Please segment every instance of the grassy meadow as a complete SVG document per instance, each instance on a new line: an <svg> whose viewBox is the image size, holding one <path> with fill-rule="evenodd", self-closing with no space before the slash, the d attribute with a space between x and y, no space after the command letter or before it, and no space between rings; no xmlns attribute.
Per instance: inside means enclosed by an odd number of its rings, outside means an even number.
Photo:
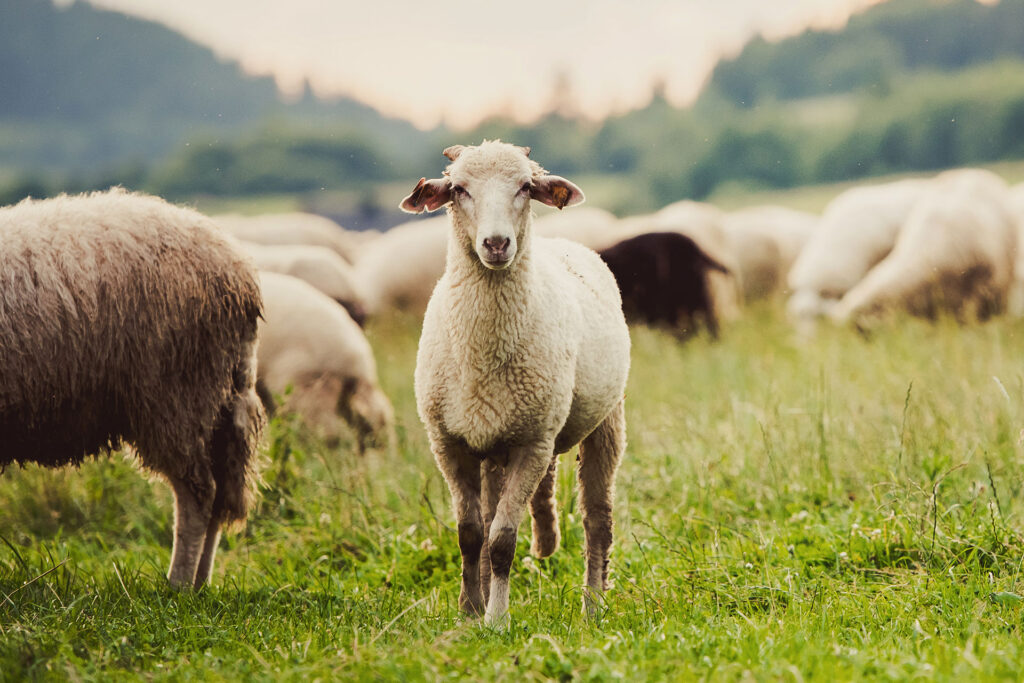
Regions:
<svg viewBox="0 0 1024 683"><path fill-rule="evenodd" d="M262 498L246 529L223 540L212 586L198 593L175 593L165 585L172 524L170 492L116 456L71 471L7 468L0 487L0 678L78 680L102 678L330 680L334 679L785 680L862 678L1017 679L1023 664L1024 467L1020 442L1024 418L1024 321L1005 319L963 329L951 322L897 321L865 338L851 330L823 328L814 339L796 339L777 307L764 305L727 327L720 342L699 338L683 346L661 332L636 328L628 396L629 446L619 476L611 589L597 621L581 617L582 531L574 497L573 455L564 456L559 481L563 546L549 561L528 560L529 527L523 526L512 577L511 628L494 632L458 615L459 553L446 487L432 461L415 411L411 379L419 321L402 317L374 321L368 332L378 354L382 383L396 405L400 442L396 452L356 457L347 446L328 451L287 420L274 422Z"/></svg>

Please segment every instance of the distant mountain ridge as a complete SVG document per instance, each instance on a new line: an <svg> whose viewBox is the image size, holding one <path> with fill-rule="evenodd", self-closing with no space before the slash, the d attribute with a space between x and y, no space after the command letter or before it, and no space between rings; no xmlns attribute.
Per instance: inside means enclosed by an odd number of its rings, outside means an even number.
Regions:
<svg viewBox="0 0 1024 683"><path fill-rule="evenodd" d="M192 138L229 136L274 116L296 121L343 120L384 138L420 136L410 123L384 118L369 106L344 97L328 101L308 97L296 104L284 103L272 78L246 75L236 63L219 59L212 51L161 25L77 2L67 7L56 7L48 0L0 0L0 139L0 165L77 168L129 161L147 164L163 158L175 145Z"/></svg>
<svg viewBox="0 0 1024 683"><path fill-rule="evenodd" d="M757 38L748 43L736 58L722 61L715 67L704 95L720 95L738 106L751 107L766 99L787 100L859 91L884 90L893 77L904 73L927 70L950 71L1007 58L1024 59L1024 0L1002 0L995 4L981 4L973 0L890 0L853 17L841 31L810 31L776 43Z"/></svg>

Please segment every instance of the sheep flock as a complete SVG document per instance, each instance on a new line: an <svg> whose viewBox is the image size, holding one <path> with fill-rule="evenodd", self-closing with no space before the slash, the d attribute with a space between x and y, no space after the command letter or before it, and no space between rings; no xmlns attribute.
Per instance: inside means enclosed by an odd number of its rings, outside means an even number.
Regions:
<svg viewBox="0 0 1024 683"><path fill-rule="evenodd" d="M381 387L372 340L375 319L398 313L422 318L414 396L432 453L450 490L462 563L460 609L493 625L508 624L510 575L520 523L530 513L533 555L546 558L561 545L554 480L559 456L578 446L579 507L585 534L584 607L591 614L608 583L615 473L626 452L624 396L630 362L629 323L660 327L683 342L694 335L723 336L754 302L769 301L803 338L823 325L851 325L862 332L905 316L950 317L965 325L1024 310L1024 185L1013 187L988 170L966 169L845 189L818 215L775 205L729 211L686 199L645 215L620 217L582 203L583 191L569 180L544 172L527 148L489 141L444 150L449 163L439 178L421 179L399 205L413 215L443 210L447 214L412 220L382 232L346 230L326 217L303 213L211 216L123 189L17 203L0 211L0 469L32 463L58 468L125 447L140 467L166 481L175 496L169 582L179 589L207 584L223 526L245 522L258 486L259 449L268 414L292 413L331 450L349 447L361 457L387 460L398 445L392 400ZM534 216L536 203L561 210Z"/></svg>

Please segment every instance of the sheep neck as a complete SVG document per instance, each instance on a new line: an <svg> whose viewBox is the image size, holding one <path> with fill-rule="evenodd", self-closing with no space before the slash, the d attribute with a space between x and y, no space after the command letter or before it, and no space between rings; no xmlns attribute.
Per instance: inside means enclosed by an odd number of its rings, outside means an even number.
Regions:
<svg viewBox="0 0 1024 683"><path fill-rule="evenodd" d="M530 284L535 280L529 240L523 240L514 262L508 269L497 271L486 268L471 249L467 249L457 239L450 239L447 264L451 293L447 313L453 351L471 367L487 372L505 364L513 357L521 343L526 322L535 304L535 288Z"/></svg>

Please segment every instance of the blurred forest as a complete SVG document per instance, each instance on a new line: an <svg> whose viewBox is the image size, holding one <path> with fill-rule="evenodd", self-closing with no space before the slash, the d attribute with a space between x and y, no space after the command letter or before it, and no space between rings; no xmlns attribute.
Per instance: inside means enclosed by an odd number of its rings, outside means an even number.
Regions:
<svg viewBox="0 0 1024 683"><path fill-rule="evenodd" d="M645 108L599 122L565 116L557 106L568 94L555 92L551 113L528 126L497 117L469 131L420 131L350 99L321 100L308 91L299 101L283 102L271 79L251 76L163 26L78 4L59 9L46 0L0 0L0 145L0 202L119 183L174 198L282 194L303 196L327 214L319 194L343 190L348 211L366 218L358 228L395 219L378 205L381 183L409 181L443 168L439 151L448 144L498 137L534 148L549 171L572 176L601 177L621 191L602 194L600 203L618 213L644 211L684 197L703 199L721 187L776 188L1011 159L1024 159L1024 0L983 5L971 0L891 0L856 16L840 32L811 32L774 44L756 38L736 57L719 63L696 104L684 110L671 106L659 91Z"/></svg>

